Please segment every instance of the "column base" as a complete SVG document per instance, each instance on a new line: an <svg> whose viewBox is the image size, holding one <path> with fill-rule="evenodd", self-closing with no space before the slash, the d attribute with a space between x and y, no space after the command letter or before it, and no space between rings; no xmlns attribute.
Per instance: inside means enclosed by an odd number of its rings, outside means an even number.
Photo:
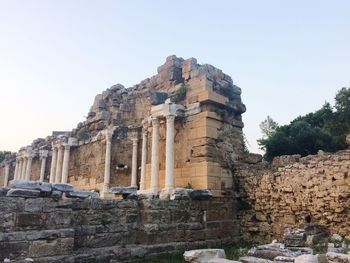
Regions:
<svg viewBox="0 0 350 263"><path fill-rule="evenodd" d="M170 199L171 194L174 192L174 188L173 188L167 187L169 188L163 188L160 193L159 196L160 199Z"/></svg>

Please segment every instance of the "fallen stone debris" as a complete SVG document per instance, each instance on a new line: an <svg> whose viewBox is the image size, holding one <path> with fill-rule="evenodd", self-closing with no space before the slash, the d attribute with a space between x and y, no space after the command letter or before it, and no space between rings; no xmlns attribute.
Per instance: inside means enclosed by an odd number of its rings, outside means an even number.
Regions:
<svg viewBox="0 0 350 263"><path fill-rule="evenodd" d="M62 198L63 194L68 198L100 198L99 193L90 191L75 190L72 185L68 184L60 183L48 183L35 181L25 180L11 180L9 184L10 189L4 188L0 188L0 196L17 197L30 198L45 197L49 198L58 199Z"/></svg>
<svg viewBox="0 0 350 263"><path fill-rule="evenodd" d="M225 250L219 249L203 249L186 251L183 255L186 262L197 263L236 263L240 262L245 263L350 263L350 246L339 234L333 234L328 240L336 243L328 243L328 247L327 251L317 253L313 248L304 246L309 233L308 229L302 229L290 230L290 229L286 231L283 241L287 241L287 244L274 241L270 244L261 245L251 248L246 255L239 258L238 261L226 259ZM339 248L336 253L332 249L337 243ZM320 231L315 231L319 234L320 234ZM315 225L313 229L317 228Z"/></svg>

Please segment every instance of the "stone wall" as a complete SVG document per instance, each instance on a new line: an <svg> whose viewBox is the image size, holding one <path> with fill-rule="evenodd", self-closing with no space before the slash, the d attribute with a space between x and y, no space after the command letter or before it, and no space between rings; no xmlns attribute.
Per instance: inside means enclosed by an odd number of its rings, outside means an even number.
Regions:
<svg viewBox="0 0 350 263"><path fill-rule="evenodd" d="M346 150L331 154L320 152L318 155L303 157L297 155L277 157L271 165L263 164L243 164L236 170L237 181L236 189L241 196L240 209L241 232L247 240L267 241L276 238L280 238L287 227L299 227L309 222L323 225L331 232L350 238L349 220L350 216L350 150Z"/></svg>
<svg viewBox="0 0 350 263"><path fill-rule="evenodd" d="M184 187L190 185L195 188L210 189L215 196L221 196L232 187L232 176L231 171L234 164L243 151L242 116L246 109L241 99L241 89L233 83L232 78L219 69L209 64L198 64L196 59L192 58L186 59L170 55L162 66L158 67L156 75L150 77L131 87L127 88L120 84L116 84L96 96L85 121L80 123L70 131L57 131L44 139L37 139L28 147L22 147L17 157L22 160L29 157L33 157L31 176L31 180L38 180L40 172L40 150L48 150L51 157L52 143L56 146L68 143L68 137L76 139L71 145L71 152L69 163L68 182L81 189L97 189L101 192L104 169L105 142L103 132L108 127L116 127L112 140L110 186L128 186L131 182L131 164L132 146L130 135L137 129L139 134L137 166L141 166L141 129L148 129L146 183L148 189L150 183L151 149L151 136L153 131L151 125L152 108L165 104L167 98L181 109L179 114L171 113L175 116L174 161L175 187ZM165 148L166 126L164 114L157 116L160 120L159 161L159 186L161 190L164 186L165 166ZM45 175L47 181L51 163L48 157ZM115 169L120 165L126 165L126 169ZM138 169L138 182L141 173Z"/></svg>
<svg viewBox="0 0 350 263"><path fill-rule="evenodd" d="M35 258L35 262L130 262L134 260L140 260L164 253L202 247L220 246L225 242L237 240L239 230L235 210L235 204L232 199L215 198L208 201L181 200L169 201L155 199L133 200L73 199L63 199L56 201L50 198L41 198L29 199L9 197L0 197L0 206L2 211L0 215L0 260L7 258L18 260L28 257Z"/></svg>

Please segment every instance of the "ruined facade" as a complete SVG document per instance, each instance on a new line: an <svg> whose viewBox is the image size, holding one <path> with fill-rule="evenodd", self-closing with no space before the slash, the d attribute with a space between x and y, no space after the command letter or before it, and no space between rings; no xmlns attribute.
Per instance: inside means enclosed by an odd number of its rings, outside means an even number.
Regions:
<svg viewBox="0 0 350 263"><path fill-rule="evenodd" d="M55 183L71 183L76 189L95 190L105 199L113 198L109 189L114 186L130 186L139 190L135 200L103 200L95 193L86 199L75 196L55 197L52 189L55 184L42 184L50 187L50 194L37 190L25 189L30 193L37 194L28 198L7 194L12 190L0 188L0 250L0 260L7 258L18 260L33 256L37 262L95 262L99 260L109 262L121 262L142 261L155 255L193 248L217 246L242 239L249 241L265 242L281 238L286 228L298 228L307 225L320 225L332 234L337 233L350 240L349 220L350 216L350 149L331 154L320 151L318 155L303 157L297 155L276 157L271 164L263 161L260 155L245 153L242 132L243 125L241 115L246 110L240 99L241 91L226 74L210 65L199 65L194 58L185 60L172 56L167 58L166 63L158 68L158 74L128 89L119 84L97 95L86 120L70 132L56 132L44 139L37 139L31 145L21 148L17 154L8 155L0 167L0 183L6 187L9 180L18 179ZM147 194L169 193L176 187L184 187L211 190L215 198L204 200L179 195L176 200L161 200Z"/></svg>
<svg viewBox="0 0 350 263"><path fill-rule="evenodd" d="M158 67L158 74L141 82L133 87L125 88L118 84L97 95L85 121L78 124L77 128L69 132L55 132L45 139L38 139L31 145L20 149L16 157L8 158L4 164L2 182L17 178L55 182L68 182L80 189L95 190L103 194L112 186L134 186L141 190L156 193L162 190L169 191L176 187L189 187L212 190L213 194L219 196L232 189L232 167L243 151L242 120L241 115L246 109L241 100L241 89L233 84L232 78L211 65L199 65L194 57L186 60L170 55L163 66ZM5 167L11 167L7 173Z"/></svg>

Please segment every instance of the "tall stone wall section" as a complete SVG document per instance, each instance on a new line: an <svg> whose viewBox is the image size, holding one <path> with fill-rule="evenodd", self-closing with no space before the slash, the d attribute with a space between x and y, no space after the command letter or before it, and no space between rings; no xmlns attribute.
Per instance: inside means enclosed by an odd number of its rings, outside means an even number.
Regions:
<svg viewBox="0 0 350 263"><path fill-rule="evenodd" d="M236 188L240 195L240 212L241 234L248 240L264 241L282 237L285 229L289 227L301 227L309 221L326 227L330 232L339 234L350 239L350 233L349 223L350 215L350 150L346 150L331 154L321 153L317 155L300 158L300 156L283 156L275 159L272 165L260 164L247 164L240 166L236 173L238 180Z"/></svg>
<svg viewBox="0 0 350 263"><path fill-rule="evenodd" d="M29 199L9 197L0 197L0 206L2 211L0 215L0 261L10 257L11 262L28 257L33 258L35 262L131 262L135 260L142 261L147 258L164 253L183 251L190 248L220 246L224 243L237 240L239 230L233 200L218 198L207 201L182 200L168 201L156 199L132 200L72 199L63 199L56 201L50 198L43 198Z"/></svg>

